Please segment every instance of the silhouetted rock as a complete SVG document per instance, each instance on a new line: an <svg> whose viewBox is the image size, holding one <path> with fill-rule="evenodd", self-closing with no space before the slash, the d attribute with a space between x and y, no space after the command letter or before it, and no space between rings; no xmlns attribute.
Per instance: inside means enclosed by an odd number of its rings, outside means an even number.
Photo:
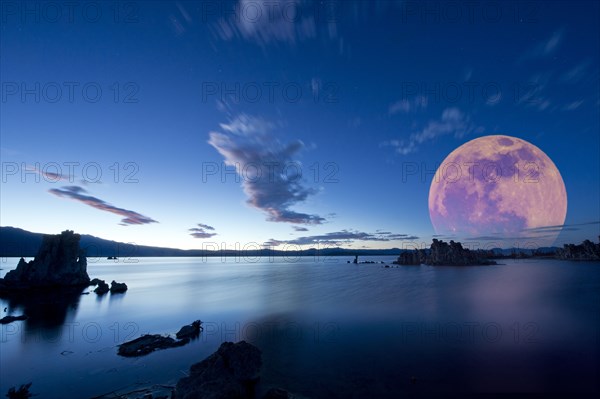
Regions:
<svg viewBox="0 0 600 399"><path fill-rule="evenodd" d="M156 350L182 346L188 343L189 339L180 340L176 340L170 337L167 337L156 334L152 335L148 334L128 342L119 345L118 354L125 357L134 357L146 355Z"/></svg>
<svg viewBox="0 0 600 399"><path fill-rule="evenodd" d="M600 260L600 235L599 238L599 242L597 245L589 240L585 240L582 244L578 245L570 244L565 244L562 249L558 249L556 252L556 256L558 259L569 260L573 260L596 261Z"/></svg>
<svg viewBox="0 0 600 399"><path fill-rule="evenodd" d="M42 244L33 260L28 262L21 258L16 269L9 271L4 278L0 280L0 291L10 291L37 288L87 286L90 282L86 269L87 264L85 253L79 246L80 235L66 229L59 235L45 235L43 239Z"/></svg>
<svg viewBox="0 0 600 399"><path fill-rule="evenodd" d="M202 321L198 320L191 323L193 324L183 326L176 334L176 339L192 339L197 337L200 333L203 328L201 327Z"/></svg>
<svg viewBox="0 0 600 399"><path fill-rule="evenodd" d="M20 386L19 389L12 387L7 391L6 397L10 399L25 399L29 398L33 396L34 395L30 393L29 388L31 387L32 383L28 383Z"/></svg>
<svg viewBox="0 0 600 399"><path fill-rule="evenodd" d="M111 285L110 289L111 293L122 293L126 291L127 291L128 288L126 284L124 283L119 283L113 280L111 283Z"/></svg>
<svg viewBox="0 0 600 399"><path fill-rule="evenodd" d="M8 315L10 316L6 316L1 319L0 320L0 324L7 324L15 321L19 321L26 320L28 317L25 315L16 316L12 316Z"/></svg>
<svg viewBox="0 0 600 399"><path fill-rule="evenodd" d="M99 295L103 295L107 293L110 289L108 284L103 280L98 280L97 283L97 288L93 291Z"/></svg>
<svg viewBox="0 0 600 399"><path fill-rule="evenodd" d="M452 241L448 243L441 240L434 239L429 250L420 250L406 251L400 254L397 260L392 263L403 265L418 265L422 264L438 266L439 265L461 266L482 265L495 265L496 262L487 258L487 254L483 251L470 251L469 249L463 248L461 243Z"/></svg>
<svg viewBox="0 0 600 399"><path fill-rule="evenodd" d="M255 386L258 380L262 363L260 350L247 342L243 341L237 343L223 342L217 351L201 362L191 366L189 376L179 380L173 395L173 399L191 399L195 398L214 399L237 398L242 399L255 397Z"/></svg>
<svg viewBox="0 0 600 399"><path fill-rule="evenodd" d="M89 285L92 286L97 286L100 282L104 283L104 280L98 279L99 278L95 278L91 280Z"/></svg>
<svg viewBox="0 0 600 399"><path fill-rule="evenodd" d="M191 338L196 338L202 330L201 321L197 320L192 323L193 324L183 326L176 335L177 340L168 336L164 336L157 334L150 334L144 335L138 338L119 345L118 354L122 356L129 357L142 356L150 353L156 350L182 346L190 342Z"/></svg>

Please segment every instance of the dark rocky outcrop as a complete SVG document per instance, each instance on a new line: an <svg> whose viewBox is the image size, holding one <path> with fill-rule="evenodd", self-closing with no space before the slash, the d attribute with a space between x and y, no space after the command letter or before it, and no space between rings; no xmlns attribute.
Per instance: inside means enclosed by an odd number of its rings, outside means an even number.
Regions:
<svg viewBox="0 0 600 399"><path fill-rule="evenodd" d="M111 285L110 289L111 293L124 293L128 288L126 284L124 283L119 283L113 280L111 283Z"/></svg>
<svg viewBox="0 0 600 399"><path fill-rule="evenodd" d="M597 245L589 240L585 240L582 244L578 245L570 244L565 244L562 249L558 249L556 252L556 258L564 260L572 260L595 261L600 261L600 236L598 236L599 242Z"/></svg>
<svg viewBox="0 0 600 399"><path fill-rule="evenodd" d="M244 341L236 343L228 342L223 342L217 351L204 360L191 366L189 376L178 380L172 399L192 399L197 398L214 399L237 398L242 399L255 397L255 386L259 379L260 369L262 365L261 352L258 348Z"/></svg>
<svg viewBox="0 0 600 399"><path fill-rule="evenodd" d="M394 263L402 265L418 265L423 264L437 266L445 265L456 266L489 265L495 265L496 262L487 258L487 254L483 251L472 251L462 247L462 243L451 241L447 243L441 240L433 239L430 249L426 250L423 249L403 252Z"/></svg>
<svg viewBox="0 0 600 399"><path fill-rule="evenodd" d="M170 337L166 337L158 334L151 335L150 333L128 342L119 345L118 355L126 357L134 357L143 356L158 350L182 346L188 343L190 339L182 340L176 340Z"/></svg>
<svg viewBox="0 0 600 399"><path fill-rule="evenodd" d="M203 323L199 320L195 320L192 324L183 326L176 334L176 339L192 339L198 337L202 329L203 329L201 325Z"/></svg>
<svg viewBox="0 0 600 399"><path fill-rule="evenodd" d="M17 321L27 320L28 317L26 315L14 316L8 315L10 316L6 316L0 319L0 324L7 324L12 322Z"/></svg>
<svg viewBox="0 0 600 399"><path fill-rule="evenodd" d="M25 384L21 385L17 390L15 387L11 387L6 395L7 398L12 399L26 399L31 397L34 396L31 392L30 394L29 388L31 387L32 383L27 383L29 384Z"/></svg>
<svg viewBox="0 0 600 399"><path fill-rule="evenodd" d="M95 278L91 280L89 285L92 286L96 286L100 284L101 282L104 283L105 283L104 280L98 279L99 278Z"/></svg>
<svg viewBox="0 0 600 399"><path fill-rule="evenodd" d="M94 291L95 293L99 295L103 295L109 292L110 289L109 286L104 280L94 279L95 280L99 280L96 282L97 287Z"/></svg>
<svg viewBox="0 0 600 399"><path fill-rule="evenodd" d="M43 239L42 244L33 260L28 262L21 258L16 269L9 271L4 278L0 280L0 292L6 292L36 288L88 286L90 282L86 269L87 265L85 253L79 246L80 235L66 229L59 235L45 235Z"/></svg>
<svg viewBox="0 0 600 399"><path fill-rule="evenodd" d="M144 335L138 338L119 345L118 355L129 357L143 356L153 352L156 350L165 349L182 346L187 344L193 339L198 337L200 333L203 330L200 319L190 324L182 327L176 334L176 339L169 336L165 336L158 334L150 334Z"/></svg>

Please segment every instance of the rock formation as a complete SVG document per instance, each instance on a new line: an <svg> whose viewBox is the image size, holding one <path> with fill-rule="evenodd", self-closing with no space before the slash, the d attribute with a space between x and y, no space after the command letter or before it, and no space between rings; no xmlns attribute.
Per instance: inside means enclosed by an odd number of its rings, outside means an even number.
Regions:
<svg viewBox="0 0 600 399"><path fill-rule="evenodd" d="M568 260L576 260L595 261L600 260L600 235L599 238L599 242L597 245L589 240L585 240L582 244L578 245L570 244L565 244L562 249L558 249L555 256L559 259Z"/></svg>
<svg viewBox="0 0 600 399"><path fill-rule="evenodd" d="M126 284L124 283L119 283L113 280L111 283L111 287L110 288L111 294L118 293L122 293L126 291L127 291L128 288Z"/></svg>
<svg viewBox="0 0 600 399"><path fill-rule="evenodd" d="M0 319L0 324L7 324L16 321L20 321L27 320L28 317L25 315L16 316L8 315L10 316L6 316Z"/></svg>
<svg viewBox="0 0 600 399"><path fill-rule="evenodd" d="M23 290L23 289L57 287L70 287L87 286L90 280L86 270L87 264L85 253L79 246L80 235L66 229L59 235L45 235L43 239L42 244L33 260L28 262L21 258L16 269L8 272L4 278L0 280L0 291Z"/></svg>
<svg viewBox="0 0 600 399"><path fill-rule="evenodd" d="M462 243L451 241L447 243L441 240L434 239L429 250L420 250L406 251L400 254L397 260L392 263L403 265L418 265L422 264L438 266L439 265L463 266L478 265L493 265L497 263L486 258L485 254L479 251L472 251L462 247Z"/></svg>
<svg viewBox="0 0 600 399"><path fill-rule="evenodd" d="M186 399L201 398L210 399L233 398L255 398L255 386L259 379L260 369L262 365L261 352L258 348L244 341L236 343L228 342L223 342L217 351L204 360L191 366L189 376L180 379L173 394L172 399Z"/></svg>
<svg viewBox="0 0 600 399"><path fill-rule="evenodd" d="M99 295L103 295L109 292L110 289L108 284L103 280L98 280L96 286L97 284L97 288L94 291L95 293Z"/></svg>
<svg viewBox="0 0 600 399"><path fill-rule="evenodd" d="M144 356L157 350L177 347L185 345L198 336L203 329L201 325L203 323L199 320L195 320L192 324L183 326L176 334L176 340L168 336L163 336L159 334L147 334L131 341L126 342L120 345L119 344L118 355L126 357L131 357Z"/></svg>
<svg viewBox="0 0 600 399"><path fill-rule="evenodd" d="M199 320L195 320L192 324L183 326L176 334L176 339L190 339L198 337L203 328L201 327L202 322Z"/></svg>
<svg viewBox="0 0 600 399"><path fill-rule="evenodd" d="M148 334L120 345L119 344L118 355L126 357L134 357L143 356L153 352L156 350L182 346L188 343L190 340L176 340L170 337L162 336L158 334L152 335Z"/></svg>

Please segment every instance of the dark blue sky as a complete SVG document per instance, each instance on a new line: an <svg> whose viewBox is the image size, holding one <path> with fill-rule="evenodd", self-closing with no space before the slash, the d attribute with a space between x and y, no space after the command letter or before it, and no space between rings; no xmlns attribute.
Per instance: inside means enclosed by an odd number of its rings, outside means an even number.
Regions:
<svg viewBox="0 0 600 399"><path fill-rule="evenodd" d="M453 149L482 135L501 134L518 137L544 150L561 172L568 198L566 225L556 244L597 237L600 229L599 47L598 2L499 2L252 1L210 2L82 2L72 8L65 3L2 1L0 34L2 191L1 223L50 234L65 228L122 241L187 248L208 245L311 244L399 248L409 242L429 242L433 234L427 202L433 172ZM226 172L237 165L239 174Z"/></svg>

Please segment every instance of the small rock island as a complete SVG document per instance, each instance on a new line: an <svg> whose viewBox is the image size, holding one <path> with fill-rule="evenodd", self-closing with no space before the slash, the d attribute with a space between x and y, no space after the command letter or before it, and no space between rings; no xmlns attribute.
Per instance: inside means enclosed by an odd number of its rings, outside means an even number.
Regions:
<svg viewBox="0 0 600 399"><path fill-rule="evenodd" d="M465 266L488 265L494 265L498 263L487 258L483 252L479 251L472 251L463 247L461 243L452 241L448 243L437 239L433 239L430 249L409 250L401 253L394 264L403 265L420 265L422 264L434 266Z"/></svg>

